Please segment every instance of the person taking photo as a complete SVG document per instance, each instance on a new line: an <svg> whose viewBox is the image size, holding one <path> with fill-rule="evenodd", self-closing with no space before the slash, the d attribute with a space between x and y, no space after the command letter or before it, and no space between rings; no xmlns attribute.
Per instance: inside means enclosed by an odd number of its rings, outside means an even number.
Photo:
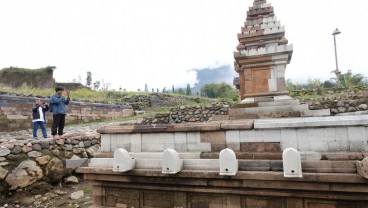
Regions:
<svg viewBox="0 0 368 208"><path fill-rule="evenodd" d="M63 132L65 124L66 110L66 105L68 105L70 101L70 99L69 92L65 91L63 87L56 87L55 90L56 93L50 98L50 107L53 114L53 120L51 129L51 133L54 139L55 139L57 135L60 137L62 136L64 132Z"/></svg>
<svg viewBox="0 0 368 208"><path fill-rule="evenodd" d="M33 138L37 140L38 139L37 134L38 129L41 128L42 133L44 138L47 138L46 123L45 112L49 110L48 104L42 103L40 99L36 99L35 101L35 105L32 108L32 114L33 134Z"/></svg>

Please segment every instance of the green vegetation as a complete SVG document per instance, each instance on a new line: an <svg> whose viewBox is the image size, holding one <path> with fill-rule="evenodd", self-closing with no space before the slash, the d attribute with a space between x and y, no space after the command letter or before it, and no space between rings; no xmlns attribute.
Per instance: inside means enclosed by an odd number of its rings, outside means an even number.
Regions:
<svg viewBox="0 0 368 208"><path fill-rule="evenodd" d="M211 98L215 98L224 100L229 101L238 101L238 92L230 85L226 83L222 83L218 84L207 84L202 87L201 91L201 95L204 96Z"/></svg>
<svg viewBox="0 0 368 208"><path fill-rule="evenodd" d="M346 99L353 94L360 94L365 95L368 91L368 84L366 78L361 74L353 74L351 70L350 70L345 73L340 75L340 81L343 87L344 88L337 88L335 78L330 79L323 82L319 79L310 79L307 84L300 85L297 81L294 85L291 80L287 80L287 86L291 97L297 97L303 102L318 102L322 100L327 100Z"/></svg>

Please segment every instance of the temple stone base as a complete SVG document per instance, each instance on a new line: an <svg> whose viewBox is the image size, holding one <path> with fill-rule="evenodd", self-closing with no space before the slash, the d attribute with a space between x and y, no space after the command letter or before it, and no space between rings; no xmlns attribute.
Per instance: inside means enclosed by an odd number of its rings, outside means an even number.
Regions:
<svg viewBox="0 0 368 208"><path fill-rule="evenodd" d="M246 98L236 105L235 108L229 109L229 116L230 120L250 119L267 118L274 118L297 117L311 117L330 116L330 109L314 110L309 110L308 105L306 104L300 104L299 100L290 97L285 95L280 96L276 96L270 97L271 96L262 97Z"/></svg>
<svg viewBox="0 0 368 208"><path fill-rule="evenodd" d="M78 169L79 173L84 173L86 179L93 182L93 195L94 207L128 207L143 208L150 207L171 208L175 207L186 208L204 208L208 207L219 208L335 208L347 207L368 208L367 180L355 173L303 173L303 178L295 179L284 178L283 172L263 171L239 171L235 177L220 176L218 171L206 170L196 171L184 170L174 175L163 174L160 170L153 170L135 169L126 173L113 172L111 168L103 168L83 167ZM311 169L323 169L323 164L310 163ZM263 165L259 162L252 163L248 165Z"/></svg>

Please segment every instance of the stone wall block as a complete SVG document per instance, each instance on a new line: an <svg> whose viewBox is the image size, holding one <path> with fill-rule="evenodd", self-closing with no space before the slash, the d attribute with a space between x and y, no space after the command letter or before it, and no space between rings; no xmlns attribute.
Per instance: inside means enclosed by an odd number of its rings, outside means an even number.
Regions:
<svg viewBox="0 0 368 208"><path fill-rule="evenodd" d="M367 141L366 127L348 127L348 135L349 141L360 141L365 140Z"/></svg>

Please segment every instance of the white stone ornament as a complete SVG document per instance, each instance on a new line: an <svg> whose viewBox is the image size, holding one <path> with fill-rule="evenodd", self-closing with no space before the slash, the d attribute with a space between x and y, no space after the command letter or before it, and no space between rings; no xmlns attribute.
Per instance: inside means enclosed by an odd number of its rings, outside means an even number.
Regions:
<svg viewBox="0 0 368 208"><path fill-rule="evenodd" d="M114 154L113 169L114 172L126 172L131 170L134 169L135 165L135 159L131 157L131 155L125 149L121 148L115 150Z"/></svg>
<svg viewBox="0 0 368 208"><path fill-rule="evenodd" d="M283 151L283 163L284 177L289 178L301 178L303 177L302 172L301 159L300 154L296 149L292 148L288 148Z"/></svg>
<svg viewBox="0 0 368 208"><path fill-rule="evenodd" d="M180 158L179 154L173 149L167 149L163 152L162 167L162 173L167 174L175 174L179 172L183 169L183 160L181 159Z"/></svg>
<svg viewBox="0 0 368 208"><path fill-rule="evenodd" d="M223 150L220 153L220 160L219 158L220 164L220 175L229 176L234 176L237 174L238 170L238 161L237 159L234 151L228 148Z"/></svg>

